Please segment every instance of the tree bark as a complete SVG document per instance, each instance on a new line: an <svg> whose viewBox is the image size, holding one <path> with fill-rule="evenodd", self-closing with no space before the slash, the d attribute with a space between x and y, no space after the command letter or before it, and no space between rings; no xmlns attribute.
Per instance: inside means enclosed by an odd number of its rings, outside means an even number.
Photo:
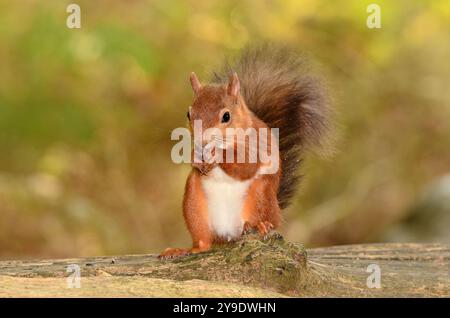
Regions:
<svg viewBox="0 0 450 318"><path fill-rule="evenodd" d="M438 244L375 244L340 246L307 250L302 245L286 241L275 231L262 241L254 234L247 235L242 241L217 247L208 252L171 260L160 260L154 255L136 255L36 261L0 261L0 297L125 297L129 296L162 297L282 297L286 296L367 297L450 297L450 246ZM67 270L73 264L78 265L80 270L80 289L76 287ZM368 288L375 274L367 271L370 264L380 271L380 288Z"/></svg>

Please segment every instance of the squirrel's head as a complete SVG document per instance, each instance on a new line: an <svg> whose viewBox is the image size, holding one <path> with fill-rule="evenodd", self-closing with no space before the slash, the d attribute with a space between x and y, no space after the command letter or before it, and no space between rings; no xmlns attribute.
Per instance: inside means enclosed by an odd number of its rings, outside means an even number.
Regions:
<svg viewBox="0 0 450 318"><path fill-rule="evenodd" d="M251 121L250 112L245 103L240 93L240 84L238 76L235 72L230 76L227 84L218 84L202 85L198 79L195 73L191 73L190 80L194 94L194 100L188 111L187 115L191 129L194 129L194 121L201 120L202 128L203 131L207 129L212 128L220 130L223 136L226 136L226 128L245 128L251 126Z"/></svg>

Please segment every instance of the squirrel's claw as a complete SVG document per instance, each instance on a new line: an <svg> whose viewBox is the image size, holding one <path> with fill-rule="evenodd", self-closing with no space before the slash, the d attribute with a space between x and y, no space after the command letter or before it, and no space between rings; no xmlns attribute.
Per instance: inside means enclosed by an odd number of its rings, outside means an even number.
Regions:
<svg viewBox="0 0 450 318"><path fill-rule="evenodd" d="M171 259L184 256L191 254L190 250L189 249L177 248L168 248L158 256L158 259Z"/></svg>
<svg viewBox="0 0 450 318"><path fill-rule="evenodd" d="M258 223L257 228L260 235L264 240L266 239L269 232L274 228L273 224L267 221L262 221Z"/></svg>
<svg viewBox="0 0 450 318"><path fill-rule="evenodd" d="M243 226L243 228L242 235L246 235L251 233L253 230L253 228L249 222L245 222Z"/></svg>
<svg viewBox="0 0 450 318"><path fill-rule="evenodd" d="M273 224L267 221L260 221L256 226L252 226L249 222L245 222L243 228L243 235L245 235L251 233L255 227L260 236L264 239L266 239L269 232L274 228Z"/></svg>

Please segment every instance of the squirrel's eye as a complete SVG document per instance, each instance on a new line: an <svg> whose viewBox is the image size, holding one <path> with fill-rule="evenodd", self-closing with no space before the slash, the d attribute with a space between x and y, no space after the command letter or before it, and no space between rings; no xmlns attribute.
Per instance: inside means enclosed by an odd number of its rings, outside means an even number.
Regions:
<svg viewBox="0 0 450 318"><path fill-rule="evenodd" d="M190 120L190 112L188 110L187 115L188 120Z"/></svg>
<svg viewBox="0 0 450 318"><path fill-rule="evenodd" d="M222 117L222 118L221 122L224 123L230 122L229 121L231 117L229 112L225 112Z"/></svg>

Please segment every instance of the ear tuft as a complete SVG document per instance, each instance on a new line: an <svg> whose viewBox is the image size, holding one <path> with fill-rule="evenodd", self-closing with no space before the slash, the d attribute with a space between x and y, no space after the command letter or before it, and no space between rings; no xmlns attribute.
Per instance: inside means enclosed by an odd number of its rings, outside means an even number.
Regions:
<svg viewBox="0 0 450 318"><path fill-rule="evenodd" d="M197 76L194 72L191 72L190 76L190 80L192 88L196 96L201 88L201 84Z"/></svg>
<svg viewBox="0 0 450 318"><path fill-rule="evenodd" d="M239 93L240 89L240 84L238 76L236 72L232 72L234 73L229 77L229 82L227 88L227 93L232 96L235 97L237 97Z"/></svg>

